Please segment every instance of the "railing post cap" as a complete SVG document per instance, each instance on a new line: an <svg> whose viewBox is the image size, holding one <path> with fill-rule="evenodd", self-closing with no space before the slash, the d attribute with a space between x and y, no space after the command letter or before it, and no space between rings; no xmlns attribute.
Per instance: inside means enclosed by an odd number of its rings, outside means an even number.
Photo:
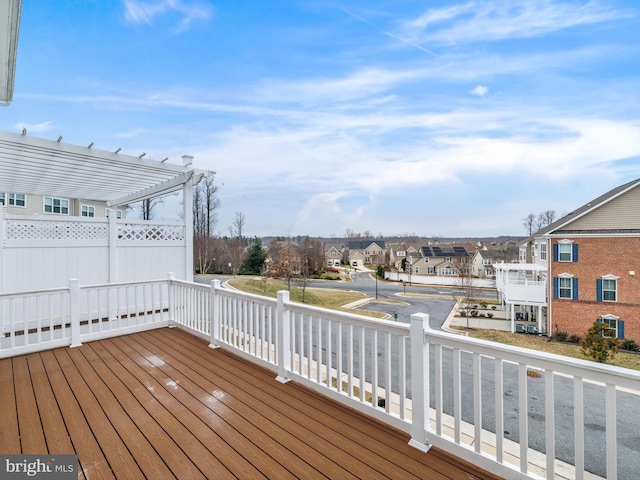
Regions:
<svg viewBox="0 0 640 480"><path fill-rule="evenodd" d="M426 330L430 329L429 322L429 314L423 313L415 313L410 316L411 323L414 324L422 324L423 328Z"/></svg>

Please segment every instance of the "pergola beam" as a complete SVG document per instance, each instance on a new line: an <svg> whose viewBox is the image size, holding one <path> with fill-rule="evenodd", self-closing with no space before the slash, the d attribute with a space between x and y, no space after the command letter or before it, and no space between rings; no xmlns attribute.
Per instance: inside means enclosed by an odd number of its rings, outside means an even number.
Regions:
<svg viewBox="0 0 640 480"><path fill-rule="evenodd" d="M21 0L5 0L0 3L0 105L5 106L9 105L13 98L18 40L21 10Z"/></svg>
<svg viewBox="0 0 640 480"><path fill-rule="evenodd" d="M185 184L190 181L193 175L193 170L182 174L172 179L145 189L107 202L107 207L114 207L128 204L170 193L179 189Z"/></svg>
<svg viewBox="0 0 640 480"><path fill-rule="evenodd" d="M131 156L84 146L79 146L7 132L0 132L0 192L24 193L30 195L47 195L105 202L112 206L143 199L177 190L188 182L197 183L204 176L212 176L214 172L195 169L189 164L180 165Z"/></svg>

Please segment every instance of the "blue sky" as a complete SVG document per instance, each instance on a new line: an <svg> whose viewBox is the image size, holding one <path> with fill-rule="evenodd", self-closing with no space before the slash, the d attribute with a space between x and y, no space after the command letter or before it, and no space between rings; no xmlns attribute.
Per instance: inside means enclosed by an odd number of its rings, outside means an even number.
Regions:
<svg viewBox="0 0 640 480"><path fill-rule="evenodd" d="M62 134L65 142L113 151L120 146L125 153L179 162L182 154L194 155L196 167L215 170L221 204L217 230L226 235L237 211L245 214L247 235L299 235L341 236L348 230L386 235L463 236L524 235L523 217L546 210L566 213L620 184L640 176L640 3L611 0L404 1L349 0L331 1L81 0L23 1L14 102L0 112L0 129L53 139ZM178 208L169 201L160 216L168 219Z"/></svg>

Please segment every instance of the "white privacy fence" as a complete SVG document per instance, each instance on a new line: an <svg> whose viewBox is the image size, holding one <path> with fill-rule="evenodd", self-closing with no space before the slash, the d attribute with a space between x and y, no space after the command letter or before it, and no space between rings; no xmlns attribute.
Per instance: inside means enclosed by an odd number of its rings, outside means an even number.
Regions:
<svg viewBox="0 0 640 480"><path fill-rule="evenodd" d="M184 223L135 220L127 219L78 217L63 215L17 215L0 213L0 293L63 287L67 286L69 278L77 278L83 284L97 284L135 281L151 278L165 278L169 272L175 272L178 278L191 279L192 265L188 264L186 235Z"/></svg>
<svg viewBox="0 0 640 480"><path fill-rule="evenodd" d="M279 292L277 300L223 288L216 280L209 286L171 279L158 281L80 286L73 282L65 289L0 295L0 309L4 335L0 341L0 358L65 345L79 345L84 341L165 326L180 326L208 340L212 346L230 350L273 371L281 382L294 380L409 433L412 445L425 451L433 444L506 478L594 478L594 474L607 479L626 478L629 459L618 445L627 445L626 405L637 405L640 376L634 371L469 338L429 329L427 314L413 314L410 325L312 307L290 301L288 292Z"/></svg>

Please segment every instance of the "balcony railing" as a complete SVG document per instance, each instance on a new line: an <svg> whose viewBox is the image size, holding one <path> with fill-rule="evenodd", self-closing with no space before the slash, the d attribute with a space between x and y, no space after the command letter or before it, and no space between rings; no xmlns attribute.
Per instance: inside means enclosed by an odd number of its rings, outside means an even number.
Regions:
<svg viewBox="0 0 640 480"><path fill-rule="evenodd" d="M86 341L166 326L178 326L207 339L213 348L225 348L272 370L280 382L294 380L409 433L411 445L426 452L433 444L506 478L595 478L591 472L608 479L625 478L617 472L624 467L617 450L621 400L636 399L640 388L640 375L634 371L464 337L428 328L428 314L412 314L410 325L324 309L291 302L287 291L278 292L277 300L223 288L217 280L209 286L170 279L159 281L83 286L72 280L68 288L0 295L0 315L4 334L0 340L0 358L64 346L78 346ZM599 438L586 438L584 425L598 423ZM604 458L601 466L593 461Z"/></svg>

